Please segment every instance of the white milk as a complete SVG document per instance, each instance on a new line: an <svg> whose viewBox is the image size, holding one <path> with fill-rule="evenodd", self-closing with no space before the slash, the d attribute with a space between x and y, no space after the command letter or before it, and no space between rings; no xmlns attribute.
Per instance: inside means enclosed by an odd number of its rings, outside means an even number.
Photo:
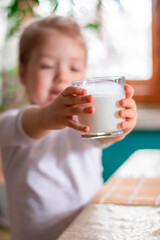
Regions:
<svg viewBox="0 0 160 240"><path fill-rule="evenodd" d="M96 110L94 114L91 114L79 115L78 120L79 118L79 122L90 127L90 132L89 130L88 134L103 133L108 133L118 131L120 130L120 124L118 124L124 120L118 116L118 111L121 109L118 103L120 99L126 98L125 97L125 95L123 87L119 84L114 82L103 82L101 83L96 84L94 83L88 84L84 87L85 86L82 87L87 89L88 94L92 94L94 97L94 102L90 104L87 105L90 106L94 106Z"/></svg>

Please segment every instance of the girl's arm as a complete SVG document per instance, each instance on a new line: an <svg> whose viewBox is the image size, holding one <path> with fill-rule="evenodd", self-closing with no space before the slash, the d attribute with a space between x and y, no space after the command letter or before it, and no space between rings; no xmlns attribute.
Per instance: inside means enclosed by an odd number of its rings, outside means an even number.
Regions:
<svg viewBox="0 0 160 240"><path fill-rule="evenodd" d="M44 137L50 130L54 129L62 129L66 127L70 127L79 131L89 132L88 126L83 125L73 120L73 115L87 114L91 114L94 112L94 108L92 107L85 106L85 103L91 103L94 99L92 95L87 95L87 90L80 88L71 86L67 88L60 94L57 97L52 103L44 107L36 107L30 108L25 111L23 115L22 122L22 126L25 133L30 137L37 139Z"/></svg>

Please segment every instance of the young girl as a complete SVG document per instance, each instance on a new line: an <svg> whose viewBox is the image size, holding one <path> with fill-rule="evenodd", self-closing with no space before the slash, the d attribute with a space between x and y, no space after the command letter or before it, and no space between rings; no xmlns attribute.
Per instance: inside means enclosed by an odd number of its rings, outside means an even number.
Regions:
<svg viewBox="0 0 160 240"><path fill-rule="evenodd" d="M60 17L51 17L34 22L26 28L21 36L19 52L19 72L20 80L24 84L32 104L22 109L11 110L3 114L0 120L0 143L2 151L3 164L8 194L12 236L14 240L52 240L57 238L60 234L71 222L83 206L89 202L100 189L103 183L102 177L101 154L102 146L121 140L124 136L111 139L92 140L82 141L79 131L89 132L89 127L74 121L73 116L81 114L93 114L95 109L87 105L94 100L93 95L88 95L85 89L70 86L71 81L84 78L86 67L86 47L78 25L72 20ZM131 86L125 85L126 99L121 99L120 104L124 109L119 111L119 116L127 119L121 123L122 129L126 129L128 134L134 127L136 120L136 105L132 98L133 94L133 90Z"/></svg>

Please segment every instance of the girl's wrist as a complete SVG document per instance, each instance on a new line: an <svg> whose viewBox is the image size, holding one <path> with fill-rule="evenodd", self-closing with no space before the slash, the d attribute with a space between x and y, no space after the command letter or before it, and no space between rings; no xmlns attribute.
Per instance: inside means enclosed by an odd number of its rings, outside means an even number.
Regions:
<svg viewBox="0 0 160 240"><path fill-rule="evenodd" d="M49 128L47 124L47 116L46 118L47 112L47 107L40 107L37 112L37 119L39 127L39 130L42 132L48 132L49 130Z"/></svg>

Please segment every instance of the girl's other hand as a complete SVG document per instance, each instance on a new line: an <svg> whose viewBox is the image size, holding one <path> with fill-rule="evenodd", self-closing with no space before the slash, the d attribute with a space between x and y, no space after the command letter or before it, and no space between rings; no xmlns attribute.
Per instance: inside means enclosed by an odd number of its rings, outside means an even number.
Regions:
<svg viewBox="0 0 160 240"><path fill-rule="evenodd" d="M47 129L62 129L66 127L70 127L79 131L89 132L89 127L85 125L83 125L75 121L73 118L74 115L87 114L92 114L96 111L95 110L93 106L88 106L88 104L93 102L94 98L92 95L87 95L87 90L82 88L71 86L66 88L63 92L59 94L55 100L49 105L45 107L44 116L44 125L45 125Z"/></svg>
<svg viewBox="0 0 160 240"><path fill-rule="evenodd" d="M125 118L125 121L123 122L121 122L121 128L126 130L126 134L130 133L132 131L136 124L137 116L137 110L135 101L132 98L134 94L134 90L130 85L126 84L124 87L126 98L119 101L120 106L125 108L119 111L119 115L121 118Z"/></svg>

